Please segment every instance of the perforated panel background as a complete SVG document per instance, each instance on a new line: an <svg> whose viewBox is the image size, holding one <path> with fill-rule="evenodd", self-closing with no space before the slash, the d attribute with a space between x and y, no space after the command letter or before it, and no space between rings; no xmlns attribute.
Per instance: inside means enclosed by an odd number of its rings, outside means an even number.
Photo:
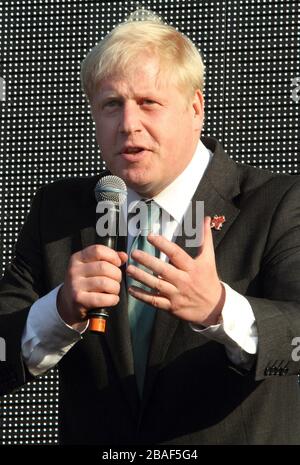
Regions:
<svg viewBox="0 0 300 465"><path fill-rule="evenodd" d="M39 186L62 177L90 175L98 172L102 168L101 158L94 139L93 126L84 97L81 92L79 78L80 62L94 44L138 6L135 1L53 0L0 0L1 42L0 71L0 178L1 230L0 247L2 271L11 258L15 241L33 196ZM223 0L207 1L139 1L139 5L152 9L188 35L202 50L207 69L205 93L206 103L205 133L219 138L232 157L239 161L281 172L299 173L300 153L299 140L300 60L299 2L286 0ZM2 444L52 444L57 442L58 406L58 374L54 369L50 374L0 400L0 435Z"/></svg>

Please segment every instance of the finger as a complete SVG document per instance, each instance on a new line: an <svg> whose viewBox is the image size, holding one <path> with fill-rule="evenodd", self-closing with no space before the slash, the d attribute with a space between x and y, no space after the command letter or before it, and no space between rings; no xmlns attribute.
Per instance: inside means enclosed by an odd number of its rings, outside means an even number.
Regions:
<svg viewBox="0 0 300 465"><path fill-rule="evenodd" d="M118 282L121 282L122 278L122 272L120 268L108 262L104 261L97 261L88 263L81 264L78 268L78 272L81 276L86 278L90 277L105 276Z"/></svg>
<svg viewBox="0 0 300 465"><path fill-rule="evenodd" d="M80 296L80 301L81 305L87 309L100 308L104 307L108 307L117 305L120 299L118 295L112 294L108 294L96 292L83 292Z"/></svg>
<svg viewBox="0 0 300 465"><path fill-rule="evenodd" d="M171 304L169 300L165 297L155 294L148 292L147 291L135 286L130 286L128 290L129 293L134 297L156 308L159 308L164 310L168 310L171 308Z"/></svg>
<svg viewBox="0 0 300 465"><path fill-rule="evenodd" d="M143 251L137 249L132 252L131 257L138 263L144 266L150 270L155 274L160 276L166 281L172 284L177 288L178 283L182 277L182 271L175 268L172 264L164 262L158 258L155 257Z"/></svg>
<svg viewBox="0 0 300 465"><path fill-rule="evenodd" d="M78 256L78 260L84 263L87 263L99 260L101 260L109 262L116 266L121 266L121 260L117 252L110 248L103 245L98 244L94 244L80 251Z"/></svg>
<svg viewBox="0 0 300 465"><path fill-rule="evenodd" d="M177 291L176 287L170 283L166 281L160 277L155 276L133 265L129 265L126 272L131 278L139 282L156 291L157 294L163 295L169 298L173 294Z"/></svg>
<svg viewBox="0 0 300 465"><path fill-rule="evenodd" d="M203 243L200 249L200 252L198 256L202 256L203 257L205 255L209 257L214 256L214 247L212 234L211 227L211 217L207 216L204 221L204 238Z"/></svg>
<svg viewBox="0 0 300 465"><path fill-rule="evenodd" d="M120 284L114 280L110 279L105 276L100 276L102 277L95 277L85 278L80 281L81 289L82 291L93 292L101 292L105 293L118 295L120 291Z"/></svg>
<svg viewBox="0 0 300 465"><path fill-rule="evenodd" d="M160 235L148 234L148 240L151 244L157 248L167 256L172 264L178 269L185 271L187 271L191 268L193 263L193 259L179 246Z"/></svg>

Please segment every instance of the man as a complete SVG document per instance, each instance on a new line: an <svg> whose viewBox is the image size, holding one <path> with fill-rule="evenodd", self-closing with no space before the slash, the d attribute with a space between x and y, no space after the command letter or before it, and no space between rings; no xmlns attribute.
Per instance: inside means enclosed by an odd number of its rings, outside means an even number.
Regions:
<svg viewBox="0 0 300 465"><path fill-rule="evenodd" d="M2 279L0 296L1 332L8 342L8 359L5 382L7 391L47 371L58 363L60 371L60 442L72 444L300 444L300 392L297 380L300 364L293 355L293 339L300 335L300 291L299 178L276 174L232 162L215 139L207 137L200 140L204 117L203 86L204 67L200 56L192 43L173 28L151 17L145 21L130 21L117 27L89 53L82 66L82 80L96 128L96 138L108 169L126 182L129 200L150 199L171 217L169 224L160 224L163 235L148 235L148 242L161 252L159 257L136 249L131 238L116 251L96 242L94 187L99 176L61 181L39 189L16 246L16 256ZM204 201L205 214L204 237L201 247L188 247L185 235L176 234L190 203L193 209L198 201ZM136 302L146 303L141 313L154 312L147 331L150 339L139 333L145 354L144 371L138 372L139 351L135 350L129 307L136 307ZM87 329L88 311L94 307L111 307L106 333L100 336ZM222 217L222 229L211 221L215 216ZM130 284L132 279L146 286L148 290ZM128 254L134 261L126 265Z"/></svg>

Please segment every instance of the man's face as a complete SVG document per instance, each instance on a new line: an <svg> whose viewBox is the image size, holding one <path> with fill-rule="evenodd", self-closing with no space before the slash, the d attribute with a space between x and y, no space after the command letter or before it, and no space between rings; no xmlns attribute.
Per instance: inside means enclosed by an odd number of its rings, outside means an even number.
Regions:
<svg viewBox="0 0 300 465"><path fill-rule="evenodd" d="M131 70L126 77L113 76L102 81L96 89L91 99L91 109L96 128L96 138L102 154L108 168L113 174L122 178L128 186L143 196L152 197L160 192L176 178L185 168L193 156L199 137L203 122L203 98L201 92L197 91L190 102L175 86L162 79L156 79L159 70L157 58L141 58L137 66Z"/></svg>

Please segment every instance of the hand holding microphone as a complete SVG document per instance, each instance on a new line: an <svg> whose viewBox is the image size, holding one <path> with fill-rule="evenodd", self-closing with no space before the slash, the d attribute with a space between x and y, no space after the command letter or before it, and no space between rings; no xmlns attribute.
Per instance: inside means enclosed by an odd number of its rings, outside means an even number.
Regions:
<svg viewBox="0 0 300 465"><path fill-rule="evenodd" d="M109 307L115 306L119 301L120 284L122 279L121 265L127 261L127 253L116 251L120 208L121 204L126 201L126 185L121 179L115 176L105 176L98 181L95 190L96 201L110 204L108 216L111 227L104 231L101 240L101 244L94 244L72 255L68 267L63 285L58 294L57 303L58 311L63 320L75 329L81 330L85 328L87 318L91 318L89 328L95 331L104 332ZM109 235L110 229L116 234Z"/></svg>

